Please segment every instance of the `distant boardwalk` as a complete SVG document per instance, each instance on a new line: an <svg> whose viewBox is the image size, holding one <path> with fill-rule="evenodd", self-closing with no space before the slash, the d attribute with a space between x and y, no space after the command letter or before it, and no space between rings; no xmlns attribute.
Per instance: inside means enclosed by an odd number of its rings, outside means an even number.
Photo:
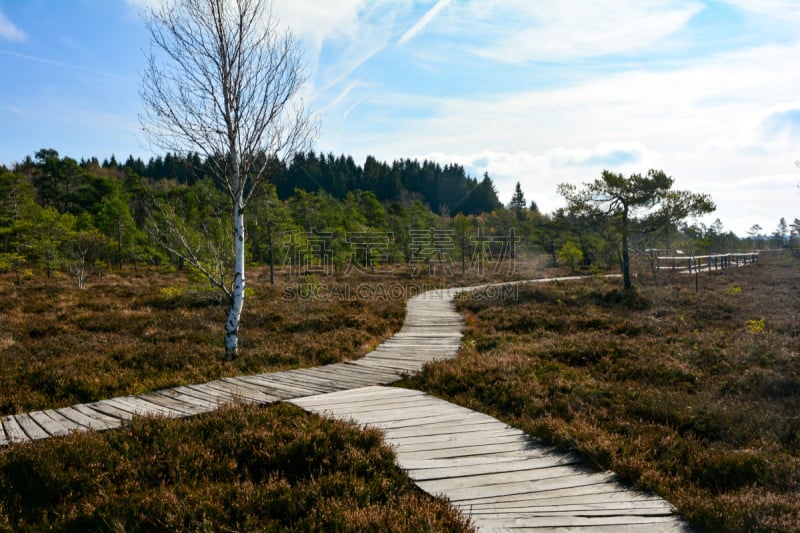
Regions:
<svg viewBox="0 0 800 533"><path fill-rule="evenodd" d="M305 369L221 379L203 384L189 385L69 407L2 417L0 444L23 442L92 429L102 430L120 427L135 416L148 415L183 417L210 411L227 402L238 401L267 404L286 400L312 412L381 428L396 452L399 464L421 488L432 495L446 495L482 531L511 531L674 532L691 530L674 513L672 506L661 498L625 488L616 481L613 472L600 472L581 463L575 456L558 452L493 418L452 404L417 391L382 386L396 381L402 375L419 371L426 362L455 357L460 344L463 320L453 304L455 294L476 288L433 290L409 299L403 329L360 360Z"/></svg>

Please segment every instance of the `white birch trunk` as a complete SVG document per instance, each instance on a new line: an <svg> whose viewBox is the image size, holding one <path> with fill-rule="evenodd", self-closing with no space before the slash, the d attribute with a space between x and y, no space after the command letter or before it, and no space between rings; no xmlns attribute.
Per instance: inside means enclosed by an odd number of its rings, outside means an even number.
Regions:
<svg viewBox="0 0 800 533"><path fill-rule="evenodd" d="M225 328L225 344L226 352L230 355L235 355L238 350L238 334L240 319L245 297L245 242L244 219L244 210L239 200L235 208L234 217L234 237L235 241L234 254L234 275L231 296L231 306L229 310Z"/></svg>

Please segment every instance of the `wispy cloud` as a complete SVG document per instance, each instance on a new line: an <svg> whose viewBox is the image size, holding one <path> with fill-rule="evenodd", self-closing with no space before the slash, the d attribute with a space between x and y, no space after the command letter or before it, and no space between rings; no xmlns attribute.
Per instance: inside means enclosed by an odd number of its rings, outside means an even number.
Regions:
<svg viewBox="0 0 800 533"><path fill-rule="evenodd" d="M429 10L408 30L401 36L397 43L397 44L402 46L410 40L426 27L438 14L443 9L449 4L451 0L440 0Z"/></svg>
<svg viewBox="0 0 800 533"><path fill-rule="evenodd" d="M475 35L470 50L478 56L502 63L519 64L534 61L551 62L610 55L638 53L664 45L665 40L676 35L697 14L704 9L703 4L696 0L600 0L593 2L565 2L561 0L509 0L490 2L483 0L473 0L459 6L450 21L451 33L460 32L467 28Z"/></svg>
<svg viewBox="0 0 800 533"><path fill-rule="evenodd" d="M25 32L20 29L16 26L0 11L0 39L21 42L27 40L27 36Z"/></svg>

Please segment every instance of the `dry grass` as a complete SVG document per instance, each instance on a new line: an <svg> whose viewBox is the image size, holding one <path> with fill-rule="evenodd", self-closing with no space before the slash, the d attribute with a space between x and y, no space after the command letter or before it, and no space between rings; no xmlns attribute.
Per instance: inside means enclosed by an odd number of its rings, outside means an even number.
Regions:
<svg viewBox="0 0 800 533"><path fill-rule="evenodd" d="M600 466L617 471L626 482L655 491L676 504L683 517L711 531L800 531L800 261L780 254L764 256L757 266L699 276L700 291L695 294L694 277L674 276L667 287L646 283L630 294L618 289L619 281L592 280L528 286L520 290L517 302L464 297L459 304L469 323L459 359L428 366L422 374L404 383L498 417L550 443L579 451Z"/></svg>
<svg viewBox="0 0 800 533"><path fill-rule="evenodd" d="M260 272L251 276L241 329L240 354L234 361L225 361L222 339L225 310L212 299L203 284L189 280L185 274L140 270L108 273L81 291L66 279L34 279L18 287L10 276L0 279L0 308L4 309L0 341L0 415L90 401L166 387L212 380L220 377L318 365L360 357L401 326L405 311L403 299L393 298L296 297L287 281L271 287ZM380 286L380 281L352 278L328 281L333 285L347 283L374 288Z"/></svg>
<svg viewBox="0 0 800 533"><path fill-rule="evenodd" d="M269 407L231 406L209 414L183 420L139 419L117 431L76 434L67 437L0 448L0 531L312 531L451 532L468 531L468 526L444 500L435 500L418 490L394 463L393 453L382 445L378 431L361 431L347 424L311 416L294 407L283 404Z"/></svg>

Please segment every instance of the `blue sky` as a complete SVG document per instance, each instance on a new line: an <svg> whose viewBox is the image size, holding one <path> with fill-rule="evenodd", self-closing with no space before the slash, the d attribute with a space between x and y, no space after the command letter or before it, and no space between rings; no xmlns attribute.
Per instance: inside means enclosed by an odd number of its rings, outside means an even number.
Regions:
<svg viewBox="0 0 800 533"><path fill-rule="evenodd" d="M383 159L424 158L463 164L474 177L489 171L503 201L508 202L518 180L527 196L548 212L564 204L555 191L557 183L592 181L605 169L628 174L658 168L675 178L677 187L711 194L719 208L705 223L719 216L725 228L743 235L755 223L772 233L781 217L800 218L799 168L800 150L800 0L449 0L429 1L403 0L274 0L273 11L296 36L304 53L308 79L303 98L321 122L317 151L351 154L361 163L368 154ZM0 125L0 162L8 165L47 146L76 159L154 155L139 131L139 85L149 39L138 14L150 0L0 0Z"/></svg>

